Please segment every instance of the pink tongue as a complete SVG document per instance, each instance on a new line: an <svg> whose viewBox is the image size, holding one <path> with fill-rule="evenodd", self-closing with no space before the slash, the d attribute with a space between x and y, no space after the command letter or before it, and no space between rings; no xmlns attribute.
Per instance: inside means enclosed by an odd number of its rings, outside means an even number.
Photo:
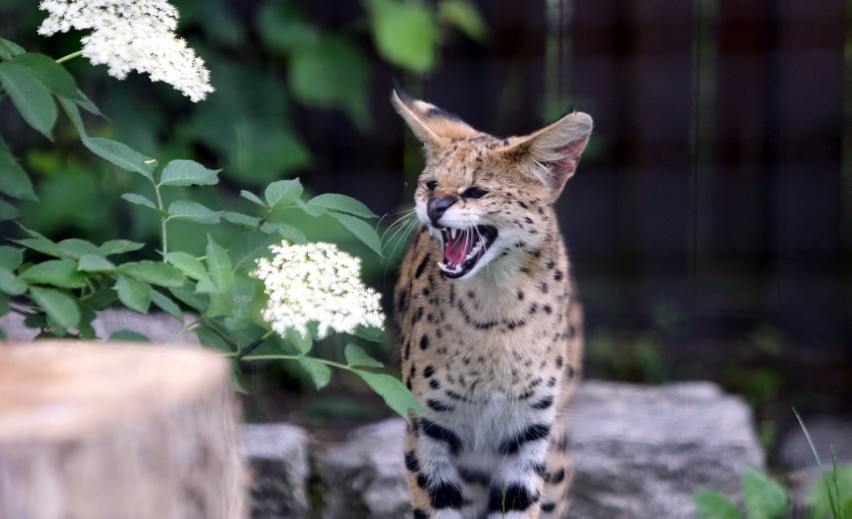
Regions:
<svg viewBox="0 0 852 519"><path fill-rule="evenodd" d="M461 264L464 262L473 245L473 233L468 230L460 231L455 239L451 238L448 232L445 254L445 259L450 262Z"/></svg>

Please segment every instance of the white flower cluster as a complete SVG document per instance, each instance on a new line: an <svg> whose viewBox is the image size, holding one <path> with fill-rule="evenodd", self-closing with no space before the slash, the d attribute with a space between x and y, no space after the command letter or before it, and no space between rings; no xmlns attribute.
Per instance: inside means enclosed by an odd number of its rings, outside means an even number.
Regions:
<svg viewBox="0 0 852 519"><path fill-rule="evenodd" d="M270 250L275 254L272 259L261 258L257 262L258 268L251 275L263 281L268 301L262 315L276 333L284 336L288 328L293 328L306 337L308 322L318 322L318 338L323 338L331 331L352 333L359 324L379 328L383 327L384 317L379 303L380 295L374 290L364 286L360 280L360 260L340 250L333 244L320 242L301 245L293 244L284 241L279 245L271 245Z"/></svg>
<svg viewBox="0 0 852 519"><path fill-rule="evenodd" d="M44 0L39 5L40 9L49 13L39 28L39 34L50 36L58 32L67 32L72 29L93 31L81 39L83 55L96 65L106 64L110 75L123 80L131 70L149 74L152 81L162 81L171 85L195 102L202 100L214 90L209 81L209 73L204 63L187 44L173 33L177 29L178 10L165 0Z"/></svg>

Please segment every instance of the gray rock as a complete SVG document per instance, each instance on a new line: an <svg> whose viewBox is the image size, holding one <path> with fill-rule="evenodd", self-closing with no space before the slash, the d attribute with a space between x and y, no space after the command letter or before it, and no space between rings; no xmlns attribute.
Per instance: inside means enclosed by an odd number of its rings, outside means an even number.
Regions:
<svg viewBox="0 0 852 519"><path fill-rule="evenodd" d="M649 519L694 518L692 496L703 488L714 488L735 498L739 492L739 475L746 466L764 467L764 457L753 428L750 409L740 398L723 394L718 386L708 383L682 383L653 387L590 381L582 385L574 401L572 445L575 465L575 478L570 518Z"/></svg>
<svg viewBox="0 0 852 519"><path fill-rule="evenodd" d="M586 381L579 390L574 403L572 440L576 473L570 517L574 519L587 518L673 519L694 517L692 495L703 488L714 488L733 496L738 494L739 475L746 465L763 467L764 459L752 426L750 409L740 398L723 394L717 386L707 383L685 383L654 387ZM325 489L322 519L367 518L402 518L409 507L402 456L405 423L400 419L391 419L355 431L346 443L328 449L317 456L316 469Z"/></svg>
<svg viewBox="0 0 852 519"><path fill-rule="evenodd" d="M308 456L309 440L307 432L299 427L284 424L258 425L249 424L243 427L242 435L247 459L250 465L252 476L250 495L251 515L253 519L294 519L306 517L310 510L307 491L309 472Z"/></svg>
<svg viewBox="0 0 852 519"><path fill-rule="evenodd" d="M182 325L176 318L164 313L153 313L145 315L127 309L106 309L99 312L92 325L98 338L108 339L113 333L124 330L136 332L149 338L152 342L163 343L176 342L184 344L200 344L196 336L190 332L175 336L180 330ZM5 333L9 340L32 340L39 331L23 325L24 317L14 311L0 317L0 327ZM188 322L195 318L191 314L186 314L184 319Z"/></svg>
<svg viewBox="0 0 852 519"><path fill-rule="evenodd" d="M319 478L322 482L323 498L322 519L352 519L356 518L387 519L398 519L410 516L410 507L403 456L405 421L399 417L356 429L345 443L331 447L316 454L315 465Z"/></svg>
<svg viewBox="0 0 852 519"><path fill-rule="evenodd" d="M844 463L852 462L852 420L844 420L840 418L825 416L805 418L805 424L823 463L826 468L830 467L832 462L831 458L832 446L839 462ZM816 466L816 461L801 428L797 424L784 434L779 452L779 460L781 465L789 469L804 469Z"/></svg>

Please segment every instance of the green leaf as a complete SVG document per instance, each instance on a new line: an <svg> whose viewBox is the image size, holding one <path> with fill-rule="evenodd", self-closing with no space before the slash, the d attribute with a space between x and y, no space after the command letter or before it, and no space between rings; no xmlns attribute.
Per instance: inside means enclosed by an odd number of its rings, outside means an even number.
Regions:
<svg viewBox="0 0 852 519"><path fill-rule="evenodd" d="M370 67L368 58L363 54L358 43L345 35L325 33L317 45L295 50L290 59L288 77L290 89L296 99L307 106L324 109L343 109L352 121L362 129L368 128L370 121L370 114L368 106L369 74Z"/></svg>
<svg viewBox="0 0 852 519"><path fill-rule="evenodd" d="M169 264L162 262L146 260L135 262L130 262L122 264L119 268L120 272L141 281L148 283L166 287L179 287L186 283L186 278L181 271Z"/></svg>
<svg viewBox="0 0 852 519"><path fill-rule="evenodd" d="M100 255L100 251L99 248L90 242L80 239L71 238L62 241L57 244L60 250L67 258L78 259L85 255Z"/></svg>
<svg viewBox="0 0 852 519"><path fill-rule="evenodd" d="M387 374L377 374L357 369L352 370L367 383L371 389L381 396L389 407L402 417L408 419L408 410L420 411L424 409L417 401L410 391L397 379Z"/></svg>
<svg viewBox="0 0 852 519"><path fill-rule="evenodd" d="M271 50L284 54L288 54L294 50L308 48L318 43L320 36L319 30L305 21L303 15L291 4L282 4L275 2L264 3L257 18L257 27L264 44Z"/></svg>
<svg viewBox="0 0 852 519"><path fill-rule="evenodd" d="M78 270L84 272L112 272L116 269L115 265L103 256L99 254L85 254L78 261Z"/></svg>
<svg viewBox="0 0 852 519"><path fill-rule="evenodd" d="M17 55L25 52L25 49L15 43L11 41L6 39L0 38L0 59L5 60L9 60Z"/></svg>
<svg viewBox="0 0 852 519"><path fill-rule="evenodd" d="M280 222L265 222L260 229L263 233L275 234L292 242L297 243L306 243L308 240L306 236L302 230L291 225Z"/></svg>
<svg viewBox="0 0 852 519"><path fill-rule="evenodd" d="M300 198L303 192L303 187L298 179L288 179L274 182L270 184L266 187L264 195L268 206L273 207L287 205L293 203L295 199Z"/></svg>
<svg viewBox="0 0 852 519"><path fill-rule="evenodd" d="M74 127L77 131L81 139L87 137L87 133L78 108L74 100L63 96L58 96L57 99Z"/></svg>
<svg viewBox="0 0 852 519"><path fill-rule="evenodd" d="M308 206L320 207L354 215L363 218L373 218L378 217L368 207L356 199L348 196L334 193L327 193L316 196L307 202Z"/></svg>
<svg viewBox="0 0 852 519"><path fill-rule="evenodd" d="M179 288L170 288L169 290L175 297L177 299L199 313L204 313L210 305L209 297L205 295L194 292L187 288L183 287Z"/></svg>
<svg viewBox="0 0 852 519"><path fill-rule="evenodd" d="M240 196L254 203L263 207L268 207L266 203L265 203L255 194L245 190L240 190Z"/></svg>
<svg viewBox="0 0 852 519"><path fill-rule="evenodd" d="M151 302L153 303L162 310L176 318L181 322L183 322L183 312L177 304L159 291L152 289L151 292Z"/></svg>
<svg viewBox="0 0 852 519"><path fill-rule="evenodd" d="M228 296L233 303L234 307L231 317L236 320L246 320L250 319L251 305L257 294L259 281L244 274L234 276L234 281L228 292Z"/></svg>
<svg viewBox="0 0 852 519"><path fill-rule="evenodd" d="M45 84L52 93L58 96L64 96L70 99L75 99L79 91L72 75L60 64L48 56L42 54L29 52L18 55L9 62L25 68L28 70Z"/></svg>
<svg viewBox="0 0 852 519"><path fill-rule="evenodd" d="M214 241L212 237L208 235L208 243L206 247L206 257L207 269L214 284L220 293L226 294L231 287L234 281L234 275L229 257L226 251Z"/></svg>
<svg viewBox="0 0 852 519"><path fill-rule="evenodd" d="M330 382L331 376L331 370L327 365L316 359L308 357L300 356L299 361L300 366L308 373L318 390L323 388Z"/></svg>
<svg viewBox="0 0 852 519"><path fill-rule="evenodd" d="M287 329L286 338L302 354L306 354L310 352L313 347L313 342L312 335L308 332L303 334L291 328Z"/></svg>
<svg viewBox="0 0 852 519"><path fill-rule="evenodd" d="M328 215L335 219L345 227L357 238L373 250L380 256L382 256L380 239L378 234L375 229L361 219L344 214L334 213Z"/></svg>
<svg viewBox="0 0 852 519"><path fill-rule="evenodd" d="M724 495L714 490L704 490L694 494L693 501L698 519L742 519L742 516L732 501Z"/></svg>
<svg viewBox="0 0 852 519"><path fill-rule="evenodd" d="M122 304L131 309L144 314L147 314L151 299L152 286L127 276L119 275L116 280L115 289Z"/></svg>
<svg viewBox="0 0 852 519"><path fill-rule="evenodd" d="M0 266L0 291L14 296L23 294L27 289L27 285L16 276L10 269Z"/></svg>
<svg viewBox="0 0 852 519"><path fill-rule="evenodd" d="M119 330L110 335L107 341L116 342L143 342L150 343L151 341L148 337L140 333L130 330Z"/></svg>
<svg viewBox="0 0 852 519"><path fill-rule="evenodd" d="M370 10L373 38L379 54L391 63L420 74L427 72L434 67L436 59L436 46L440 38L439 29L430 11L422 5L394 0L367 0Z"/></svg>
<svg viewBox="0 0 852 519"><path fill-rule="evenodd" d="M327 213L327 210L325 208L318 206L310 206L300 199L296 200L296 206L303 210L307 214L314 217L318 217L323 215Z"/></svg>
<svg viewBox="0 0 852 519"><path fill-rule="evenodd" d="M215 331L207 327L200 327L193 328L192 331L198 338L202 345L226 352L230 352L234 350L225 339Z"/></svg>
<svg viewBox="0 0 852 519"><path fill-rule="evenodd" d="M80 90L78 90L75 98L71 99L76 105L94 115L101 117L105 117L94 103L87 97L85 93ZM81 132L81 135L85 134L85 132Z"/></svg>
<svg viewBox="0 0 852 519"><path fill-rule="evenodd" d="M244 267L249 268L255 268L254 260L268 252L268 247L279 240L277 236L267 234L259 232L248 231L237 236L233 241L229 250L232 264L235 271Z"/></svg>
<svg viewBox="0 0 852 519"><path fill-rule="evenodd" d="M170 204L167 211L170 216L166 219L180 219L198 223L211 224L219 223L223 211L213 211L199 203L187 200L178 200Z"/></svg>
<svg viewBox="0 0 852 519"><path fill-rule="evenodd" d="M260 222L260 218L232 211L225 211L222 216L226 220L232 223L254 229L256 229Z"/></svg>
<svg viewBox="0 0 852 519"><path fill-rule="evenodd" d="M809 491L806 501L812 512L807 516L813 519L823 519L827 517L839 518L837 512L842 511L844 519L852 519L848 506L852 501L852 465L843 465L833 470L823 472L822 476L814 482ZM836 495L836 489L840 490L840 496ZM830 490L831 495L827 494Z"/></svg>
<svg viewBox="0 0 852 519"><path fill-rule="evenodd" d="M90 137L82 135L81 140L85 147L95 154L108 161L118 167L127 171L138 173L153 182L152 170L156 162L126 145L120 142L105 138L99 137Z"/></svg>
<svg viewBox="0 0 852 519"><path fill-rule="evenodd" d="M106 256L121 254L138 250L146 246L142 243L120 239L118 240L111 240L104 243L98 248L101 255Z"/></svg>
<svg viewBox="0 0 852 519"><path fill-rule="evenodd" d="M49 288L33 287L29 288L30 295L35 303L42 309L53 322L64 329L78 326L81 317L80 312L75 299L69 295L65 291Z"/></svg>
<svg viewBox="0 0 852 519"><path fill-rule="evenodd" d="M788 499L785 489L777 482L764 473L752 467L746 467L741 476L741 487L748 519L780 519L784 517L787 509Z"/></svg>
<svg viewBox="0 0 852 519"><path fill-rule="evenodd" d="M146 197L145 196L133 193L125 193L121 195L121 198L128 202L132 204L138 205L152 209L156 211L160 211L159 210L155 203Z"/></svg>
<svg viewBox="0 0 852 519"><path fill-rule="evenodd" d="M19 212L17 208L4 200L0 199L0 222L4 221L13 220L19 217Z"/></svg>
<svg viewBox="0 0 852 519"><path fill-rule="evenodd" d="M75 262L67 259L61 259L59 260L49 260L32 266L20 275L21 279L30 284L44 284L56 286L64 288L80 288L85 286L86 276L82 273L77 271L77 266Z"/></svg>
<svg viewBox="0 0 852 519"><path fill-rule="evenodd" d="M14 270L22 264L23 260L23 249L3 245L5 246L0 246L0 266L9 270Z"/></svg>
<svg viewBox="0 0 852 519"><path fill-rule="evenodd" d="M12 154L5 141L0 136L0 191L11 197L24 200L37 200L29 177L26 172L22 169Z"/></svg>
<svg viewBox="0 0 852 519"><path fill-rule="evenodd" d="M369 356L360 346L350 343L345 346L344 354L348 365L351 366L360 366L367 367L382 368L383 364Z"/></svg>
<svg viewBox="0 0 852 519"><path fill-rule="evenodd" d="M189 277L198 281L206 281L212 283L212 281L201 261L196 257L181 251L174 251L166 254L166 261L174 266L179 270Z"/></svg>
<svg viewBox="0 0 852 519"><path fill-rule="evenodd" d="M31 230L23 226L20 226L22 230L32 237L30 238L10 241L17 243L26 247L44 254L56 257L62 257L64 256L57 244L36 231Z"/></svg>
<svg viewBox="0 0 852 519"><path fill-rule="evenodd" d="M488 28L474 4L468 0L442 0L438 7L438 16L441 21L455 26L472 39L482 42L488 37Z"/></svg>
<svg viewBox="0 0 852 519"><path fill-rule="evenodd" d="M202 185L214 185L218 183L218 173L222 170L211 170L192 160L172 160L163 169L160 179L159 186L179 186Z"/></svg>
<svg viewBox="0 0 852 519"><path fill-rule="evenodd" d="M372 342L381 342L383 332L380 328L372 327L367 327L359 324L355 331L355 335L365 340Z"/></svg>
<svg viewBox="0 0 852 519"><path fill-rule="evenodd" d="M2 62L0 66L0 84L7 92L17 110L28 124L52 141L52 129L57 119L57 108L49 90L41 80L25 68L10 62Z"/></svg>

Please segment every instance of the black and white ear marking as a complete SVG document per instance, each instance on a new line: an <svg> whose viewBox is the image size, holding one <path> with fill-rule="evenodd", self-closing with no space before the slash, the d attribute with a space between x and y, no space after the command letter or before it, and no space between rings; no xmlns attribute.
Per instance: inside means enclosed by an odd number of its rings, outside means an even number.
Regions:
<svg viewBox="0 0 852 519"><path fill-rule="evenodd" d="M421 100L415 99L400 89L396 88L392 92L391 100L396 110L403 118L419 140L427 145L441 145L453 140L468 138L480 135L477 131L468 125L459 117L436 106Z"/></svg>
<svg viewBox="0 0 852 519"><path fill-rule="evenodd" d="M593 127L592 117L579 111L566 116L546 127L522 138L518 142L497 151L506 159L523 167L529 175L557 192L561 192L566 181L574 174L581 154L587 143Z"/></svg>

